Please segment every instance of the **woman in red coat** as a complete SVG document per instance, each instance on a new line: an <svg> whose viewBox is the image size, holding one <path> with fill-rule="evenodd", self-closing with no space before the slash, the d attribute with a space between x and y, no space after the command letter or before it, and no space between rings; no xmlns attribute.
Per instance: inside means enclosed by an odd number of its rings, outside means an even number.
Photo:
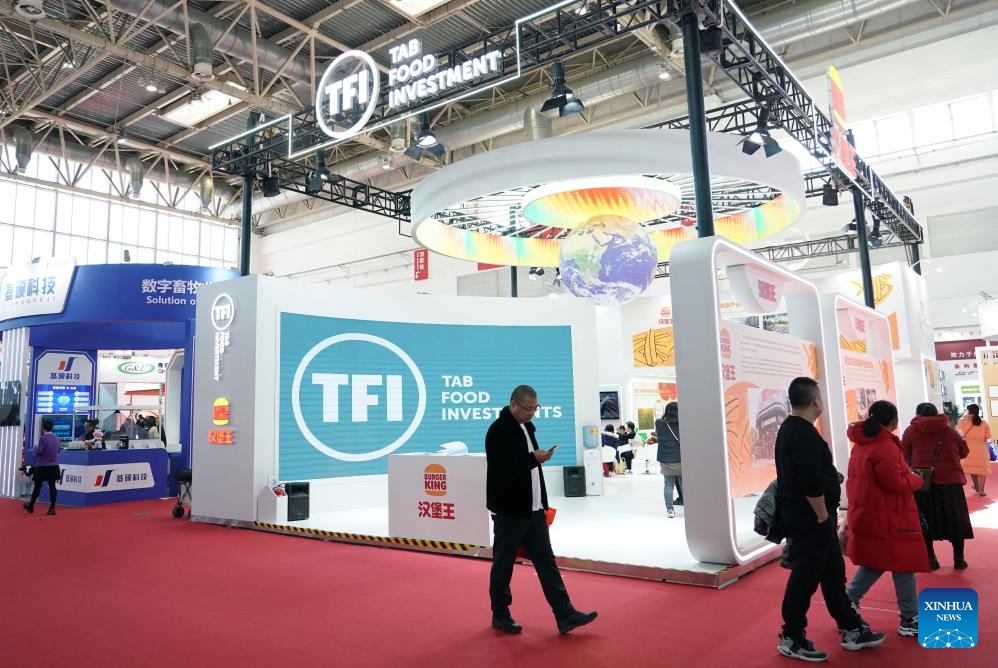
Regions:
<svg viewBox="0 0 998 668"><path fill-rule="evenodd" d="M922 478L910 470L902 458L900 442L893 433L898 424L898 410L891 402L880 400L870 405L866 421L850 425L847 436L855 445L850 456L846 484L848 503L846 528L847 534L846 552L851 561L859 567L847 589L850 600L858 606L860 599L885 571L891 571L901 618L897 633L903 636L918 636L918 605L915 573L930 570L913 491L922 486Z"/></svg>
<svg viewBox="0 0 998 668"><path fill-rule="evenodd" d="M913 468L932 469L931 486L930 491L916 493L916 502L926 521L925 539L931 570L939 569L939 564L932 546L932 541L947 540L953 545L954 569L965 569L968 565L964 558L964 542L974 537L964 490L966 480L960 461L969 455L968 445L961 435L950 426L948 416L939 414L937 408L932 403L921 403L916 408L916 416L902 436L902 453Z"/></svg>

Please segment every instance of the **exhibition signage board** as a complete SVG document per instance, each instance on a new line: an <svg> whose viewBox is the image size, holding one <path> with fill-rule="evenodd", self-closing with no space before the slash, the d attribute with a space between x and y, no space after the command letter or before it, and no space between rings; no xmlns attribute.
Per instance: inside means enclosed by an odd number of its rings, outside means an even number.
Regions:
<svg viewBox="0 0 998 668"><path fill-rule="evenodd" d="M34 364L34 415L67 415L77 412L81 407L91 405L95 365L89 353L83 351L47 350L38 355Z"/></svg>
<svg viewBox="0 0 998 668"><path fill-rule="evenodd" d="M101 383L142 383L161 384L165 382L165 372L174 351L168 351L161 354L154 354L134 355L109 352L102 352L98 353L97 376Z"/></svg>
<svg viewBox="0 0 998 668"><path fill-rule="evenodd" d="M52 258L35 263L12 266L0 274L0 321L28 316L63 312L73 278L75 268L75 258Z"/></svg>
<svg viewBox="0 0 998 668"><path fill-rule="evenodd" d="M721 371L723 379L727 440L729 491L732 498L744 497L765 488L775 477L775 445L777 431L789 413L787 390L790 380L799 376L820 377L815 343L789 335L767 331L736 323L725 323L720 330Z"/></svg>
<svg viewBox="0 0 998 668"><path fill-rule="evenodd" d="M225 269L179 265L139 264L114 264L110 265L87 265L76 267L71 286L67 283L64 309L30 313L0 309L0 329L31 325L75 322L86 323L143 321L183 322L194 318L198 290L205 285L237 276L237 272Z"/></svg>
<svg viewBox="0 0 998 668"><path fill-rule="evenodd" d="M484 452L485 431L508 403L512 388L527 381L538 391L541 407L534 419L541 448L557 443L573 446L576 441L571 332L569 326L508 326L441 324L361 320L280 313L279 364L280 388L278 478L288 480L355 476L387 473L387 455L436 451L443 443L464 442L471 452ZM552 458L551 465L575 465L575 447L563 447Z"/></svg>
<svg viewBox="0 0 998 668"><path fill-rule="evenodd" d="M413 253L414 280L418 281L429 279L429 253L428 249L416 249Z"/></svg>
<svg viewBox="0 0 998 668"><path fill-rule="evenodd" d="M940 382L941 395L943 400L952 402L959 398L959 394L956 390L956 385L965 382L980 383L979 367L976 350L980 347L987 347L986 341L982 339L965 339L954 341L936 342L936 365Z"/></svg>
<svg viewBox="0 0 998 668"><path fill-rule="evenodd" d="M900 262L894 262L872 268L875 306L877 311L887 316L891 331L891 343L895 360L904 359L917 360L920 365L922 356L934 356L931 326L929 322L924 280ZM862 299L863 293L862 279L859 270L841 273L816 281L823 293L838 293L853 299Z"/></svg>
<svg viewBox="0 0 998 668"><path fill-rule="evenodd" d="M683 286L672 293L676 355L677 384L680 395L680 439L682 455L687 542L694 557L705 562L743 564L776 549L752 532L755 498L775 477L775 434L788 413L787 388L794 377L805 375L815 378L824 397L830 392L822 333L823 320L817 288L808 281L723 238L711 237L687 241L676 246L670 261L673 285ZM752 267L742 273L758 296L759 280L770 284L753 305L777 311L756 313L757 323L776 314L782 324L771 331L725 318L720 305L728 301L719 287L719 271L743 265ZM831 440L824 418L815 425L826 440Z"/></svg>
<svg viewBox="0 0 998 668"><path fill-rule="evenodd" d="M490 530L489 515L485 505L486 460L484 454L459 455L401 454L388 456L389 518L389 534L394 537L439 540L484 546L490 545Z"/></svg>
<svg viewBox="0 0 998 668"><path fill-rule="evenodd" d="M145 449L77 451L65 450L60 453L60 477L57 483L58 503L71 506L82 506L132 500L161 498L166 492L168 457L166 450L162 448ZM47 502L47 488L43 488L41 500Z"/></svg>
<svg viewBox="0 0 998 668"><path fill-rule="evenodd" d="M979 391L975 397L982 401L982 409L988 420L993 433L998 433L998 392L998 347L983 347L977 349L976 353L980 371L980 381L979 385L983 392ZM956 400L960 402L960 409L971 401L962 401L959 395ZM964 389L963 396L971 394Z"/></svg>

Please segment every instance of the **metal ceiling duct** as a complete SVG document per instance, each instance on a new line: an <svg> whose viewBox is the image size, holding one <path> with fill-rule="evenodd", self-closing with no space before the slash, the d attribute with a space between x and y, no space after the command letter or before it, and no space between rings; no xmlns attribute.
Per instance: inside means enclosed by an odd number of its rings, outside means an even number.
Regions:
<svg viewBox="0 0 998 668"><path fill-rule="evenodd" d="M92 160L94 168L119 169L113 149L109 149L94 160L100 150L68 141L63 146L57 133L53 132L33 146L34 152L59 158L64 155L69 160L84 164L90 164ZM150 169L144 169L144 177L163 183L169 182L173 187L194 187L197 183L197 177L184 171L171 170L168 179L165 171L160 164ZM20 129L28 136L30 145L31 132L22 126L17 125L1 130L0 139L3 139L3 133L13 137L16 145L16 138ZM216 195L228 197L235 192L230 186L224 186L216 189ZM124 165L128 170L128 161Z"/></svg>
<svg viewBox="0 0 998 668"><path fill-rule="evenodd" d="M212 176L209 174L205 174L200 180L198 193L202 209L208 209L210 206L214 196L214 182Z"/></svg>
<svg viewBox="0 0 998 668"><path fill-rule="evenodd" d="M129 196L136 199L140 197L143 185L144 173L145 172L144 165L138 157L130 157L126 163L126 167L130 180L128 191Z"/></svg>
<svg viewBox="0 0 998 668"><path fill-rule="evenodd" d="M142 16L157 26L179 35L186 35L185 14L191 26L192 40L194 27L198 24L203 28L207 42L218 51L250 63L258 62L260 67L275 73L287 64L281 75L304 84L311 84L309 59L302 56L292 57L292 52L277 44L260 37L254 41L248 31L238 26L229 30L230 23L198 10L188 3L179 3L172 0L114 0L114 10Z"/></svg>
<svg viewBox="0 0 998 668"><path fill-rule="evenodd" d="M31 133L26 128L19 126L15 126L12 131L15 148L15 156L18 167L18 173L24 173L30 162L33 151Z"/></svg>
<svg viewBox="0 0 998 668"><path fill-rule="evenodd" d="M534 108L529 108L524 113L523 123L524 127L524 141L534 141L551 137L553 133L551 119L544 115Z"/></svg>
<svg viewBox="0 0 998 668"><path fill-rule="evenodd" d="M199 23L192 23L190 29L192 67L191 80L200 83L214 79L213 69L214 53L211 41L204 26Z"/></svg>
<svg viewBox="0 0 998 668"><path fill-rule="evenodd" d="M788 5L775 11L766 13L751 21L770 45L781 46L793 41L805 39L836 29L864 21L886 12L896 10L923 0L810 0L812 1Z"/></svg>

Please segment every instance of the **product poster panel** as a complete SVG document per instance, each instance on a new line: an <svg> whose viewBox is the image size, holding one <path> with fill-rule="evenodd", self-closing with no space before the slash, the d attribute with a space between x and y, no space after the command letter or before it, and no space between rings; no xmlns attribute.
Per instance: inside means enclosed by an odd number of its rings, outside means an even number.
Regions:
<svg viewBox="0 0 998 668"><path fill-rule="evenodd" d="M669 326L646 330L632 335L633 366L637 368L656 367L675 367L675 349L673 328Z"/></svg>
<svg viewBox="0 0 998 668"><path fill-rule="evenodd" d="M786 391L792 379L799 376L809 376L818 380L818 358L815 343L795 337L729 322L721 329L720 338L724 390L730 493L733 499L760 492L775 478L775 441L779 427L790 413Z"/></svg>
<svg viewBox="0 0 998 668"><path fill-rule="evenodd" d="M551 461L552 466L576 464L576 437L571 328L567 326L504 326L433 324L356 320L284 313L280 314L279 475L281 479L310 479L387 473L388 454L437 452L444 443L465 442L470 452L484 452L485 432L509 401L511 391L520 383L535 387L541 406L534 420L540 447L562 444Z"/></svg>
<svg viewBox="0 0 998 668"><path fill-rule="evenodd" d="M635 409L637 414L637 430L642 431L655 430L655 420L663 414L664 408L667 403L678 400L677 385L675 381L636 380L631 383L632 395L632 405Z"/></svg>

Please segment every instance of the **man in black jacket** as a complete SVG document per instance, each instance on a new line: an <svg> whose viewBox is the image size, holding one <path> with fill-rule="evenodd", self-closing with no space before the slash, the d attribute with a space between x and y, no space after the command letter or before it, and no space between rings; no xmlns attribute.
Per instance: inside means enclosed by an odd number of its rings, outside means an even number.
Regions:
<svg viewBox="0 0 998 668"><path fill-rule="evenodd" d="M836 620L843 649L852 651L879 645L885 640L884 634L871 632L850 602L846 594L845 564L838 539L834 520L840 499L840 480L829 447L813 424L822 414L824 405L817 382L812 378L798 377L791 382L788 393L792 411L779 427L775 445L779 508L786 535L792 541L789 547L791 567L782 605L783 626L777 649L784 656L815 662L826 661L827 653L818 649L806 638L807 614L812 596L820 585L828 612Z"/></svg>
<svg viewBox="0 0 998 668"><path fill-rule="evenodd" d="M531 421L539 406L536 390L522 384L513 391L509 406L502 409L499 417L490 427L486 436L487 474L486 485L487 508L491 511L494 524L493 563L490 575L490 593L493 627L505 633L516 634L523 628L511 618L509 607L512 602L510 585L517 552L521 546L525 548L539 578L544 594L554 613L560 633L564 634L595 619L597 612L584 613L574 609L554 559L545 513L548 503L541 465L552 457L554 450L539 450L535 437L535 427Z"/></svg>

